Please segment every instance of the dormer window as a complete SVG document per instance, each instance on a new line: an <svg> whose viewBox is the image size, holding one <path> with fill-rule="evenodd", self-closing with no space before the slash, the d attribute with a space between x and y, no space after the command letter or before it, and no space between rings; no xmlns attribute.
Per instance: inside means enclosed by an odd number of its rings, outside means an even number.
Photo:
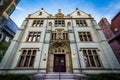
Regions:
<svg viewBox="0 0 120 80"><path fill-rule="evenodd" d="M77 12L77 15L80 16L80 12Z"/></svg>
<svg viewBox="0 0 120 80"><path fill-rule="evenodd" d="M42 12L40 12L39 15L42 15Z"/></svg>

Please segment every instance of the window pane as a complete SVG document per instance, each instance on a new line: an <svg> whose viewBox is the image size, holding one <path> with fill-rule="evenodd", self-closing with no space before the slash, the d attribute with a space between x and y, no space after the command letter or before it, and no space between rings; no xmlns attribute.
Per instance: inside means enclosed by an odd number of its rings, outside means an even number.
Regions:
<svg viewBox="0 0 120 80"><path fill-rule="evenodd" d="M65 38L65 33L63 33L63 41Z"/></svg>
<svg viewBox="0 0 120 80"><path fill-rule="evenodd" d="M34 34L33 39L32 41L36 41L36 36Z"/></svg>
<svg viewBox="0 0 120 80"><path fill-rule="evenodd" d="M33 67L35 56L32 56L31 59L29 67Z"/></svg>
<svg viewBox="0 0 120 80"><path fill-rule="evenodd" d="M24 60L24 56L21 56L20 61L19 59L18 67L22 67L23 62Z"/></svg>
<svg viewBox="0 0 120 80"><path fill-rule="evenodd" d="M27 56L25 60L24 67L28 67L28 63L29 63L30 56Z"/></svg>
<svg viewBox="0 0 120 80"><path fill-rule="evenodd" d="M66 33L66 39L68 39L68 33Z"/></svg>
<svg viewBox="0 0 120 80"><path fill-rule="evenodd" d="M33 50L33 54L31 55L36 55L36 50Z"/></svg>
<svg viewBox="0 0 120 80"><path fill-rule="evenodd" d="M89 56L92 67L95 67L95 63L93 57L94 56Z"/></svg>
<svg viewBox="0 0 120 80"><path fill-rule="evenodd" d="M95 59L97 67L101 67L101 66L98 56L95 56Z"/></svg>
<svg viewBox="0 0 120 80"><path fill-rule="evenodd" d="M28 50L28 55L31 55L31 50Z"/></svg>
<svg viewBox="0 0 120 80"><path fill-rule="evenodd" d="M90 65L88 57L86 50L83 50L84 59L85 61L86 67L90 67Z"/></svg>
<svg viewBox="0 0 120 80"><path fill-rule="evenodd" d="M93 55L96 56L97 56L97 54L96 50L93 50Z"/></svg>
<svg viewBox="0 0 120 80"><path fill-rule="evenodd" d="M23 50L22 55L26 55L26 50Z"/></svg>
<svg viewBox="0 0 120 80"><path fill-rule="evenodd" d="M39 15L42 15L42 12L40 12Z"/></svg>
<svg viewBox="0 0 120 80"><path fill-rule="evenodd" d="M90 63L89 62L88 56L86 56L86 67L90 67Z"/></svg>

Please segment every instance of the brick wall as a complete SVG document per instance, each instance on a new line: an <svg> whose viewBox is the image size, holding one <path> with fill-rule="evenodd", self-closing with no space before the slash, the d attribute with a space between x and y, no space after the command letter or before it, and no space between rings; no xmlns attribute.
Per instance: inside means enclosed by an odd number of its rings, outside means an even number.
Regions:
<svg viewBox="0 0 120 80"><path fill-rule="evenodd" d="M99 23L98 23L102 30L106 38L107 39L111 39L109 38L113 37L113 31L112 33L110 24L106 18L102 18Z"/></svg>
<svg viewBox="0 0 120 80"><path fill-rule="evenodd" d="M112 19L111 26L112 30L114 33L115 34L118 32L120 32L120 12Z"/></svg>
<svg viewBox="0 0 120 80"><path fill-rule="evenodd" d="M120 45L117 40L112 40L114 41L110 41L109 43L115 55L119 62L120 64Z"/></svg>

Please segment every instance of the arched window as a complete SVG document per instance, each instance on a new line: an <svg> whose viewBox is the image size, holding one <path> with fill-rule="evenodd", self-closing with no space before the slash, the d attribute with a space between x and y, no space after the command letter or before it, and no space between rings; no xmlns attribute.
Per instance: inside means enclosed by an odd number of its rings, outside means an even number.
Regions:
<svg viewBox="0 0 120 80"><path fill-rule="evenodd" d="M49 26L52 26L52 22L49 22Z"/></svg>
<svg viewBox="0 0 120 80"><path fill-rule="evenodd" d="M39 15L42 15L42 12L40 12Z"/></svg>
<svg viewBox="0 0 120 80"><path fill-rule="evenodd" d="M77 12L77 15L80 16L80 12Z"/></svg>
<svg viewBox="0 0 120 80"><path fill-rule="evenodd" d="M68 21L67 26L71 26L71 22L69 22Z"/></svg>

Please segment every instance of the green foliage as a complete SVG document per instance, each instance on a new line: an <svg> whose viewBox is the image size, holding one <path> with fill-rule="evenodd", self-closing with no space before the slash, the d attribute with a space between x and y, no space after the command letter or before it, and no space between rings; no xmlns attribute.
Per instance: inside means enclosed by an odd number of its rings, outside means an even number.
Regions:
<svg viewBox="0 0 120 80"><path fill-rule="evenodd" d="M103 73L105 74L98 74L90 75L88 76L88 80L120 80L120 74L115 73L107 74Z"/></svg>
<svg viewBox="0 0 120 80"><path fill-rule="evenodd" d="M0 75L0 80L30 80L30 78L26 75L16 75L10 74L8 75Z"/></svg>
<svg viewBox="0 0 120 80"><path fill-rule="evenodd" d="M0 50L7 50L7 48L8 48L10 43L2 42L0 42Z"/></svg>
<svg viewBox="0 0 120 80"><path fill-rule="evenodd" d="M0 61L1 61L6 51L10 44L11 43L1 42L0 43Z"/></svg>

